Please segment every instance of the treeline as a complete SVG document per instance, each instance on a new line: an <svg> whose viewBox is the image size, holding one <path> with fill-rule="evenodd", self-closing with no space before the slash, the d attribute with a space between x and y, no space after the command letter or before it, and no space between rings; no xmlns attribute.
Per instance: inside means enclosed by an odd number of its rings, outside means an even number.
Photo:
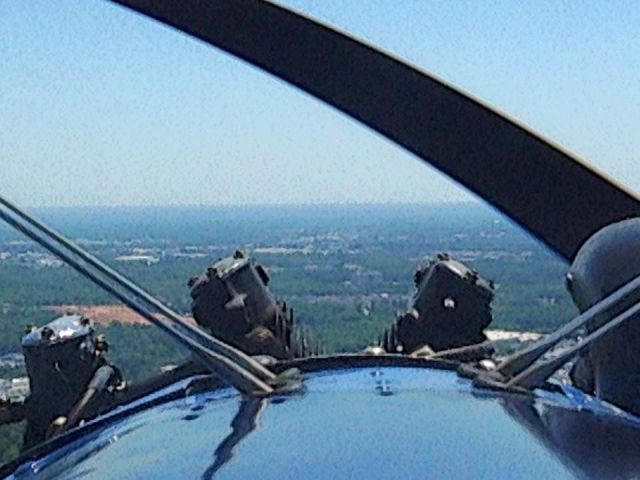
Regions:
<svg viewBox="0 0 640 480"><path fill-rule="evenodd" d="M177 346L168 335L151 325L129 325L118 323L114 323L108 326L97 328L97 333L104 333L109 344L108 358L119 368L127 381L139 381L159 373L162 367L170 365L176 365L183 362L188 358L189 354Z"/></svg>
<svg viewBox="0 0 640 480"><path fill-rule="evenodd" d="M44 312L38 307L18 307L14 305L5 305L0 307L0 355L21 351L21 338L25 333L27 325L42 325L47 323L56 316L48 312Z"/></svg>
<svg viewBox="0 0 640 480"><path fill-rule="evenodd" d="M23 441L23 436L26 429L26 422L23 421L15 424L0 425L0 466L14 459L19 455Z"/></svg>
<svg viewBox="0 0 640 480"><path fill-rule="evenodd" d="M280 300L299 299L292 306L301 313L300 318L313 329L324 328L318 335L331 336L330 331L344 329L340 319L362 322L362 330L367 332L370 318L359 318L356 309L345 308L338 300L335 305L312 302L307 305L301 299L319 297L354 297L385 293L408 296L413 293L413 274L420 260L396 255L393 251L376 250L355 254L312 255L296 254L287 255L259 254L256 259L269 269L271 278L270 288ZM564 287L565 264L540 250L524 256L506 256L497 260L482 258L468 263L483 276L495 282L494 327L518 330L548 331L568 321L576 312ZM17 265L3 265L0 269L0 354L15 350L25 326L30 323L41 324L50 320L56 315L39 310L41 306L64 304L112 304L114 300L67 267L55 268L29 268ZM180 313L190 313L191 300L186 282L188 278L205 270L215 258L166 260L150 266L142 264L123 264L123 272ZM347 348L347 340L342 340L339 348Z"/></svg>

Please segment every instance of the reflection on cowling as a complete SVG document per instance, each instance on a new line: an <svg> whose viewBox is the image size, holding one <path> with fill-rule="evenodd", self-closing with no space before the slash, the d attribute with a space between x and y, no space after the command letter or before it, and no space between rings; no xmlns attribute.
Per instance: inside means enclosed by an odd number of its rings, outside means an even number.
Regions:
<svg viewBox="0 0 640 480"><path fill-rule="evenodd" d="M250 397L241 401L238 412L231 421L232 432L219 444L214 453L214 461L202 475L202 480L212 479L219 470L221 468L233 458L234 448L245 438L257 428L259 420L259 416L266 406L266 400L257 398Z"/></svg>
<svg viewBox="0 0 640 480"><path fill-rule="evenodd" d="M510 396L504 396L504 407L508 414L528 430L563 462L582 472L586 478L640 478L640 432L637 425L631 425L632 419L612 417L611 412L606 415L600 415L596 412L589 412L584 409L564 408L530 397Z"/></svg>

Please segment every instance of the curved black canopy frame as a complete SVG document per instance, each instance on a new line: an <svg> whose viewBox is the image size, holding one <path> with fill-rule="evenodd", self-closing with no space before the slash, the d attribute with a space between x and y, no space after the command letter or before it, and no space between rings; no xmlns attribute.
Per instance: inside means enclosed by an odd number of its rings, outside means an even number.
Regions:
<svg viewBox="0 0 640 480"><path fill-rule="evenodd" d="M122 4L224 50L294 85L351 116L407 149L474 192L514 220L567 260L571 260L579 247L590 235L605 224L640 214L640 198L599 174L578 159L487 106L437 79L352 38L285 8L260 0L114 0Z"/></svg>

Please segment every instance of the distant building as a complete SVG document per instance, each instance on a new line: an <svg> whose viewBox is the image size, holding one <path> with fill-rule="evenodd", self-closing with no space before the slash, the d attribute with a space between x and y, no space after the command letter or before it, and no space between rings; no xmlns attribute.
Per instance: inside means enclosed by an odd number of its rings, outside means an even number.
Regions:
<svg viewBox="0 0 640 480"><path fill-rule="evenodd" d="M56 257L48 253L33 251L29 250L29 251L17 254L18 259L25 264L30 267L58 268L62 266L63 262Z"/></svg>
<svg viewBox="0 0 640 480"><path fill-rule="evenodd" d="M356 271L353 279L358 285L370 288L373 288L383 283L384 279L382 272L375 270L359 270L361 271Z"/></svg>
<svg viewBox="0 0 640 480"><path fill-rule="evenodd" d="M25 400L28 396L30 392L30 385L28 377L19 377L11 380L11 387L8 392L9 399L13 402L21 402Z"/></svg>
<svg viewBox="0 0 640 480"><path fill-rule="evenodd" d="M0 356L0 367L16 368L24 366L25 364L24 356L20 353L10 353Z"/></svg>
<svg viewBox="0 0 640 480"><path fill-rule="evenodd" d="M151 265L159 262L159 258L152 255L138 254L134 254L132 255L125 255L116 257L115 260L119 262L137 262L146 263L147 265Z"/></svg>

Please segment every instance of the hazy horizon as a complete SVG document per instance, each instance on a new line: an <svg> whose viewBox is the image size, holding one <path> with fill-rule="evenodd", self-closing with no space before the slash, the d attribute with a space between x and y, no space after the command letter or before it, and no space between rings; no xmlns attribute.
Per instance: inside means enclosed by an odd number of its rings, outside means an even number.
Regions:
<svg viewBox="0 0 640 480"><path fill-rule="evenodd" d="M276 241L283 235L324 229L330 231L346 229L361 232L374 230L395 231L397 235L421 235L433 228L453 234L482 224L491 229L498 228L518 229L515 224L494 209L480 203L415 204L310 204L276 205L153 206L59 207L46 206L27 210L37 218L70 238L81 239L117 239L123 241L134 239L154 238L160 240L201 243L215 239L241 243L253 242L257 237ZM26 240L23 234L0 221L0 241Z"/></svg>
<svg viewBox="0 0 640 480"><path fill-rule="evenodd" d="M39 210L58 209L103 209L166 208L240 208L245 207L249 208L292 207L341 207L358 206L367 207L371 206L390 207L400 207L423 206L428 207L451 206L485 206L489 208L493 208L480 199L471 199L467 200L446 200L393 202L352 201L336 202L311 202L253 203L189 204L185 203L170 204L166 203L151 204L72 204L18 205L22 208Z"/></svg>

